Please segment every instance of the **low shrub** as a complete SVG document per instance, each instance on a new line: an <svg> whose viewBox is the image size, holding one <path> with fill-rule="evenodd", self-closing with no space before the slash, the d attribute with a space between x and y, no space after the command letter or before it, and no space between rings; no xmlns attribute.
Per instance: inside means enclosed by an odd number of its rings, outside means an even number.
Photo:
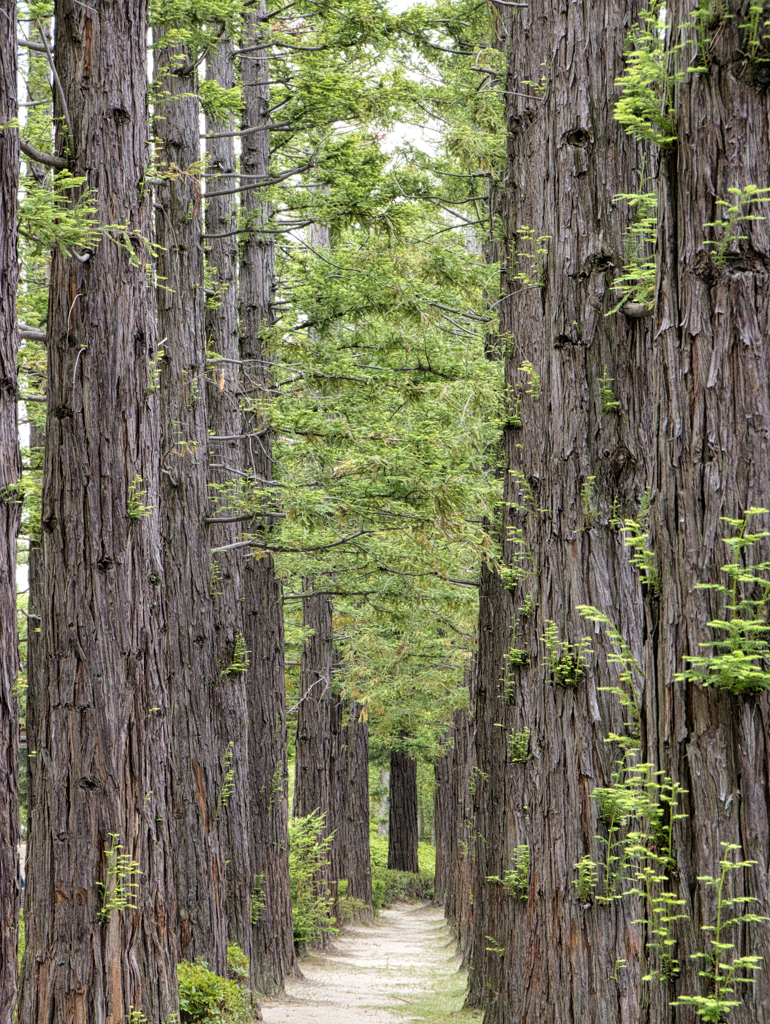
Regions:
<svg viewBox="0 0 770 1024"><path fill-rule="evenodd" d="M227 948L227 975L229 979L234 981L241 985L247 985L249 974L249 960L246 954L242 948L234 942L229 942Z"/></svg>
<svg viewBox="0 0 770 1024"><path fill-rule="evenodd" d="M382 867L372 866L373 904L375 911L391 906L397 902L413 902L419 900L432 899L433 895L434 875L427 872L417 874L392 870Z"/></svg>
<svg viewBox="0 0 770 1024"><path fill-rule="evenodd" d="M332 918L333 900L331 893L320 885L318 880L323 868L328 864L330 837L324 837L324 816L315 811L309 816L292 818L289 823L290 867L290 885L295 945L299 946L321 940L324 934L335 931Z"/></svg>
<svg viewBox="0 0 770 1024"><path fill-rule="evenodd" d="M235 981L220 977L209 970L204 961L181 961L178 965L180 1024L251 1024L255 1019L250 1004L250 993Z"/></svg>

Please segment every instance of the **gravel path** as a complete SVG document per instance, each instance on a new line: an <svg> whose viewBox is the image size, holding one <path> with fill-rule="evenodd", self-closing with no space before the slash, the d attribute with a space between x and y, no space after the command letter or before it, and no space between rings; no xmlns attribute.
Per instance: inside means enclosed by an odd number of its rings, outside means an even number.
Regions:
<svg viewBox="0 0 770 1024"><path fill-rule="evenodd" d="M446 927L441 910L435 907L402 904L380 913L372 926L359 924L348 927L329 950L312 954L301 961L303 980L290 980L285 997L260 1001L265 1024L393 1024L426 1019L408 1015L409 1003L437 987L456 974L458 967L454 943Z"/></svg>

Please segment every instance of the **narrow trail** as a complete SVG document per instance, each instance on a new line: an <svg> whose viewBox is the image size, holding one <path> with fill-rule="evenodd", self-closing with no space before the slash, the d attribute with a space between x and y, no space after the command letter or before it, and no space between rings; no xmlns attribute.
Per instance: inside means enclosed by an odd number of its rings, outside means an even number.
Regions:
<svg viewBox="0 0 770 1024"><path fill-rule="evenodd" d="M462 1006L465 984L464 975L458 974L459 959L455 954L455 944L445 924L441 910L432 906L400 904L381 913L372 925L358 924L349 926L328 951L315 952L301 961L303 979L290 981L285 997L260 1001L265 1024L399 1024L404 1021L438 1022L455 1016Z"/></svg>

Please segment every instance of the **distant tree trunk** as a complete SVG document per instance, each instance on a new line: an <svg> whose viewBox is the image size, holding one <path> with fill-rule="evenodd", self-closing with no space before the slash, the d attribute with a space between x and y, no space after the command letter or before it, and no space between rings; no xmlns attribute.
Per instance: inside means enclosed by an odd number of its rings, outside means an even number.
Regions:
<svg viewBox="0 0 770 1024"><path fill-rule="evenodd" d="M334 836L330 850L331 874L334 881L347 879L349 896L371 905L372 895L369 831L368 748L368 723L363 708L355 700L348 703L338 695L332 695L330 714L331 725L330 762L330 828Z"/></svg>
<svg viewBox="0 0 770 1024"><path fill-rule="evenodd" d="M271 555L256 552L242 563L245 647L250 651L246 680L249 715L249 788L251 804L252 886L256 896L252 936L251 985L258 992L273 993L282 990L286 976L297 972L293 936L289 879L287 772L287 742L285 708L283 611L282 587ZM259 412L269 392L270 378L261 331L270 324L274 282L274 237L258 230L270 214L259 192L246 192L242 204L243 212L255 226L244 238L240 261L239 290L241 388L248 411L243 418L243 432L247 437L244 470L257 488L273 479L270 432ZM262 127L270 123L267 51L259 50L241 65L244 94L243 128ZM269 176L270 132L263 130L242 137L241 172L254 178ZM243 46L257 45L265 39L261 21L267 10L263 3L245 14ZM271 519L257 517L247 527L256 537L270 538Z"/></svg>
<svg viewBox="0 0 770 1024"><path fill-rule="evenodd" d="M580 616L578 605L597 605L619 623L635 655L641 659L645 625L638 581L615 523L637 514L648 478L654 407L648 397L651 356L649 323L608 314L618 299L611 289L613 268L622 266L627 213L612 197L637 189L641 151L613 118L613 84L623 71L623 44L638 4L600 1L587 7L537 0L525 9L503 8L500 45L510 53L506 93L508 186L494 195L504 226L501 320L510 403L503 443L507 466L499 532L508 573L505 581L489 567L482 572L475 718L478 767L474 780L475 890L471 1003L486 1005L486 1024L515 1020L548 1024L618 1024L639 1019L639 916L633 899L600 903L578 897L575 865L585 855L602 861L601 829L592 789L609 783L618 752L604 741L611 732L624 732L617 698L598 689L617 684L617 668L606 663L602 637L589 671L579 665L574 645L594 631ZM517 894L498 881L514 870L525 877ZM550 656L542 640L549 628L559 636ZM604 377L619 407L608 406L599 380ZM526 83L543 78L544 92L537 96ZM620 985L612 974L618 960L625 961Z"/></svg>
<svg viewBox="0 0 770 1024"><path fill-rule="evenodd" d="M388 869L418 873L417 765L416 760L401 750L393 750L391 754L390 777L390 807L389 828Z"/></svg>
<svg viewBox="0 0 770 1024"><path fill-rule="evenodd" d="M445 915L451 926L466 960L470 959L474 906L472 887L473 879L472 851L473 847L471 784L475 759L475 729L473 720L466 709L454 711L453 718L454 745L452 750L449 783L449 794L451 851L447 871L447 890L445 902Z"/></svg>
<svg viewBox="0 0 770 1024"><path fill-rule="evenodd" d="M325 816L329 825L329 778L331 758L331 686L333 662L332 601L324 594L310 595L302 599L304 628L312 630L312 634L304 644L301 658L299 704L297 715L296 754L296 772L294 796L294 815L302 817L317 811ZM306 579L303 588L310 593L313 589L313 579Z"/></svg>
<svg viewBox="0 0 770 1024"><path fill-rule="evenodd" d="M332 840L330 847L330 869L336 892L336 881L345 878L347 837L345 823L349 795L348 756L345 720L347 711L346 702L340 693L331 693L330 700L329 776L328 827Z"/></svg>
<svg viewBox="0 0 770 1024"><path fill-rule="evenodd" d="M297 710L294 805L294 817L302 817L319 811L325 823L320 835L325 837L331 834L337 808L332 809L331 802L336 796L331 779L333 760L331 680L333 669L333 607L331 599L323 594L313 594L314 582L313 578L303 580L303 590L309 594L302 599L303 627L312 630L312 634L304 643L301 657L299 705ZM335 896L334 871L340 867L338 850L330 850L330 861L319 873L316 881L320 892ZM341 707L337 707L334 717L338 746L341 732ZM324 932L323 942L328 938Z"/></svg>
<svg viewBox="0 0 770 1024"><path fill-rule="evenodd" d="M389 770L382 769L379 773L379 784L381 788L381 795L379 800L377 832L379 837L387 837L389 830L389 814L390 798L389 794L390 786L390 774Z"/></svg>
<svg viewBox="0 0 770 1024"><path fill-rule="evenodd" d="M770 322L770 222L766 206L742 206L741 215L758 214L759 220L741 222L735 233L746 237L726 246L721 261L707 243L724 239L727 229L707 226L725 216L719 201L735 202L729 189L770 185L770 119L766 84L767 45L760 46L757 63L750 60L747 2L709 28L708 73L686 75L675 94L677 148L662 154L658 245L660 276L655 319L655 376L650 401L657 410L649 542L660 577L659 593L647 587L646 608L651 629L644 704L646 748L645 755L686 789L677 810L688 817L675 825L676 870L671 884L685 902L675 926L679 975L666 984L654 985L644 1021L663 1020L675 995L706 995L702 961L691 960L692 953L708 952L708 934L701 929L716 922L715 895L697 877L718 874L723 842L738 844L741 858L757 862L733 877L730 891L759 900L745 908L763 916L770 912L770 752L768 745L770 698L767 693L733 695L727 690L673 679L687 666L685 657L710 653L701 646L723 634L705 623L727 618L725 595L698 585L726 583L721 567L733 561L753 567L770 559L770 545L766 538L740 553L722 542L738 532L721 517L740 519L750 507L770 507L770 415L768 326ZM765 959L754 985L740 985L732 997L741 1003L728 1017L735 1024L759 1024L770 1019L770 928L765 920L733 932L726 942L738 941L739 951ZM679 1L669 6L669 47L683 38L692 8ZM693 62L692 51L674 50L668 55L670 73L686 70ZM770 517L762 515L750 521L748 533L770 530ZM692 1021L691 1011L679 1009L676 1020ZM761 599L760 587L748 587L744 595Z"/></svg>
<svg viewBox="0 0 770 1024"><path fill-rule="evenodd" d="M16 487L21 471L17 422L17 362L16 293L18 278L17 243L17 199L19 172L19 133L17 128L0 128L0 1024L12 1024L17 993L17 941L19 902L18 862L19 822L19 784L18 709L15 687L19 664L16 601L16 551L20 506ZM17 117L16 4L7 0L0 5L0 124L7 125Z"/></svg>
<svg viewBox="0 0 770 1024"><path fill-rule="evenodd" d="M452 855L452 817L449 802L449 793L453 750L449 748L434 764L434 821L436 854L434 884L434 901L440 905L444 905L448 893L450 860Z"/></svg>
<svg viewBox="0 0 770 1024"><path fill-rule="evenodd" d="M369 739L366 709L353 700L350 705L348 722L344 731L344 741L347 751L347 802L346 813L342 823L345 839L345 876L348 881L348 895L372 905L372 897L369 818L369 760L368 753Z"/></svg>
<svg viewBox="0 0 770 1024"><path fill-rule="evenodd" d="M238 643L244 644L241 556L237 550L222 550L213 555L211 587L219 680L217 688L219 749L226 752L232 774L232 793L220 807L220 830L227 875L227 938L241 947L251 961L253 872L249 787L248 708L245 671L226 672L235 660ZM213 515L228 518L228 497L245 465L240 403L237 264L238 260L237 236L209 239L207 257L215 275L217 289L223 289L215 307L205 310L206 339L223 361L215 363L205 382L208 407L210 480L223 490L212 495ZM205 214L206 232L211 235L227 234L237 226L235 195L212 196L213 192L226 191L237 186L234 138L228 137L207 140L208 167L221 176L209 182ZM206 67L207 78L228 89L235 85L233 41L224 31L215 50L207 56ZM237 522L210 526L211 547L224 547L235 543L242 527ZM230 125L207 118L207 134L225 133Z"/></svg>
<svg viewBox="0 0 770 1024"><path fill-rule="evenodd" d="M124 223L137 251L103 238L85 262L53 252L48 322L48 413L42 511L44 572L41 618L41 670L30 679L29 747L36 767L32 773L25 956L19 1014L22 1024L125 1020L132 1008L156 1022L178 1013L174 937L168 925L176 916L169 834L169 701L165 673L162 564L159 547L157 399L148 393L157 345L154 292L140 240L151 236L151 198L141 187L147 164L146 4L103 5L95 22L92 10L70 0L56 0L56 65L68 111L56 95L57 145L74 175L87 175L101 225ZM124 879L124 910L117 887L115 846L138 867Z"/></svg>
<svg viewBox="0 0 770 1024"><path fill-rule="evenodd" d="M217 974L226 972L225 865L219 843L218 798L226 769L227 749L219 750L215 727L214 695L219 682L210 587L211 561L208 532L207 398L205 378L204 283L200 186L194 175L200 159L198 102L194 72L189 71L189 51L179 44L163 45L164 27L155 27L155 78L163 100L156 103L157 162L161 181L156 187L158 259L158 320L164 355L157 368L161 415L161 521L167 609L167 678L171 690L173 766L171 832L177 890L178 921L174 924L182 959L204 959Z"/></svg>

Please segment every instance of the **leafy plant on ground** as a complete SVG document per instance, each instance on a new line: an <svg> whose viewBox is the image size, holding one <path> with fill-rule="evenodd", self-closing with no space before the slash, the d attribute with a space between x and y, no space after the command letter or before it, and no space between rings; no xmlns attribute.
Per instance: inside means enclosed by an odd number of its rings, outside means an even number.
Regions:
<svg viewBox="0 0 770 1024"><path fill-rule="evenodd" d="M306 817L293 817L289 822L290 882L294 939L297 945L320 940L324 934L335 931L332 921L333 896L322 879L323 870L328 866L331 837L325 834L325 822L324 815L316 811Z"/></svg>
<svg viewBox="0 0 770 1024"><path fill-rule="evenodd" d="M220 977L208 969L208 965L203 960L194 962L184 961L179 962L177 972L179 990L180 1024L250 1024L255 1018L250 1006L249 992L235 981Z"/></svg>

